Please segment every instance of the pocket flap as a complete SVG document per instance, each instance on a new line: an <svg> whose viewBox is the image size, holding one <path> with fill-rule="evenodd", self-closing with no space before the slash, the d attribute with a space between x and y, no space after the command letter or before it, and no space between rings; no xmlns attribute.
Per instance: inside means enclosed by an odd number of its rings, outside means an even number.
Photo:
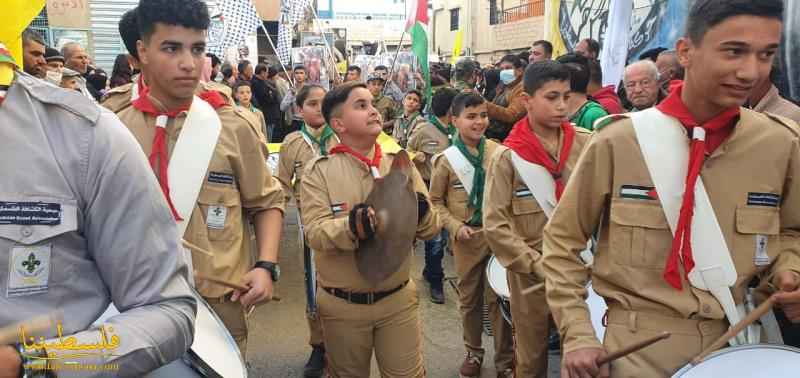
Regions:
<svg viewBox="0 0 800 378"><path fill-rule="evenodd" d="M219 188L206 185L202 188L197 200L200 204L207 205L216 205L233 206L240 205L241 201L239 191L231 187L229 188Z"/></svg>
<svg viewBox="0 0 800 378"><path fill-rule="evenodd" d="M736 210L736 228L738 233L745 234L777 235L780 231L780 217L778 208L762 207L745 206L739 205Z"/></svg>
<svg viewBox="0 0 800 378"><path fill-rule="evenodd" d="M531 197L522 199L514 198L511 200L512 206L512 211L514 215L520 215L537 213L543 211L534 198Z"/></svg>
<svg viewBox="0 0 800 378"><path fill-rule="evenodd" d="M610 218L612 222L623 226L640 227L655 229L669 229L664 212L660 205L648 203L633 203L626 201L614 199L612 201Z"/></svg>
<svg viewBox="0 0 800 378"><path fill-rule="evenodd" d="M60 220L58 225L38 225L6 224L0 225L0 238L11 240L21 244L32 245L68 232L76 231L78 227L77 210L77 200L56 198L37 196L34 197L30 196L22 198L16 198L15 201L24 202L33 202L56 203L60 205Z"/></svg>

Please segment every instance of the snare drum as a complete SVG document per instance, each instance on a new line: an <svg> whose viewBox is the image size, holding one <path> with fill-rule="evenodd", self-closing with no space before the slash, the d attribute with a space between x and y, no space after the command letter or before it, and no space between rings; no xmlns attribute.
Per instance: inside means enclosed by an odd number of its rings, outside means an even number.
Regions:
<svg viewBox="0 0 800 378"><path fill-rule="evenodd" d="M724 377L728 378L749 377L796 378L800 372L800 349L783 345L765 344L754 344L721 349L711 354L707 358L697 365L689 364L674 374L673 378L680 377L689 378Z"/></svg>
<svg viewBox="0 0 800 378"><path fill-rule="evenodd" d="M507 271L500 263L495 256L491 256L486 267L486 272L487 280L491 288L497 296L498 305L502 315L506 322L510 325L512 324L512 319L510 307L510 290L507 279Z"/></svg>
<svg viewBox="0 0 800 378"><path fill-rule="evenodd" d="M588 296L586 300L590 313L590 318L598 338L601 342L604 340L605 328L603 324L603 318L607 310L607 306L604 299L595 292L590 282L587 288Z"/></svg>
<svg viewBox="0 0 800 378"><path fill-rule="evenodd" d="M206 378L217 377L246 378L247 374L246 366L235 341L221 321L201 296L195 292L194 294L198 301L197 315L195 323L194 341L190 348L181 358L147 374L145 378ZM103 314L95 321L94 325L99 326L109 318L120 313L112 303Z"/></svg>

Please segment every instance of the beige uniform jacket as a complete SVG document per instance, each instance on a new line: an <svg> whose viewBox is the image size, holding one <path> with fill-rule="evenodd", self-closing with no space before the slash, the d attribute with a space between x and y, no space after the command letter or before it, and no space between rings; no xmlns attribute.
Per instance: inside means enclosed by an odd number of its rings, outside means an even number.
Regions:
<svg viewBox="0 0 800 378"><path fill-rule="evenodd" d="M789 118L795 122L800 124L800 107L780 96L777 88L773 84L770 89L757 105L753 107L753 110L760 112L766 112Z"/></svg>
<svg viewBox="0 0 800 378"><path fill-rule="evenodd" d="M490 119L513 125L518 121L524 117L527 113L522 95L523 90L522 79L516 79L518 80L505 89L507 92L506 98L508 102L508 106L504 107L498 105L491 102L487 102L487 107L488 115Z"/></svg>
<svg viewBox="0 0 800 378"><path fill-rule="evenodd" d="M459 229L473 216L475 209L468 207L469 195L446 156L442 154L435 156L430 189L431 201L439 215L442 225L450 234L450 238L455 238ZM495 142L487 139L482 163L483 169L488 170L492 155L502 146ZM468 148L472 152L477 154L477 149Z"/></svg>
<svg viewBox="0 0 800 378"><path fill-rule="evenodd" d="M598 131L588 145L569 181L566 190L545 231L543 265L547 280L547 297L567 352L583 347L599 345L587 311L584 285L591 274L577 258L590 236L600 224L599 240L591 276L593 289L605 299L609 307L687 319L724 319L725 315L719 303L708 292L692 288L682 274L683 290L679 291L667 284L662 276L673 238L660 203L654 194L635 196L623 195L633 187L648 192L654 185L642 156L630 118L617 116L618 120ZM755 276L764 276L768 282L771 273L786 270L800 271L800 150L798 142L788 128L765 115L742 108L740 120L729 138L706 159L700 174L738 273L738 278L733 292L736 303L741 303L744 289ZM769 261L757 266L753 260L759 252L767 254Z"/></svg>
<svg viewBox="0 0 800 378"><path fill-rule="evenodd" d="M304 174L301 192L301 206L302 221L306 228L306 234L310 247L314 250L319 282L321 286L337 288L357 292L382 291L393 289L409 279L412 252L414 247L410 245L407 251L396 251L400 253L407 253L408 257L399 270L375 288L360 275L356 266L354 252L358 246L357 238L351 233L348 221L349 211L356 205L364 202L372 189L374 179L364 163L349 154L342 153L316 158L310 162ZM439 233L441 229L438 215L432 208L417 226L417 237L424 240L431 239ZM428 192L418 172L412 166L412 173L415 191L428 196ZM380 165L381 176L388 174L395 155L384 153ZM415 218L408 222L418 222Z"/></svg>
<svg viewBox="0 0 800 378"><path fill-rule="evenodd" d="M183 237L188 241L212 254L211 256L193 250L193 268L209 276L238 283L242 276L252 268L257 251L252 251L251 240L255 237L250 222L256 213L269 209L284 209L284 196L278 180L274 179L266 162L268 152L258 128L244 112L232 106L224 106L216 110L222 124L221 132L187 229ZM130 105L117 114L139 142L146 156L150 156L155 130L155 116L144 114ZM170 157L186 117L186 112L169 121L166 128L168 138L168 153ZM197 282L197 289L204 297L217 298L232 291L228 288L204 282Z"/></svg>
<svg viewBox="0 0 800 378"><path fill-rule="evenodd" d="M125 108L131 106L131 93L133 85L136 85L136 81L132 83L128 83L114 88L108 91L102 99L100 105L115 113L119 112Z"/></svg>
<svg viewBox="0 0 800 378"><path fill-rule="evenodd" d="M493 155L487 175L487 180L483 207L484 231L491 249L502 265L512 271L520 274L541 273L542 242L542 232L548 219L529 189L516 171L511 160L511 150L502 146ZM574 126L576 133L563 174L564 180L569 180L580 155L592 133L588 131ZM557 146L544 146L551 156L557 156L563 143L563 133Z"/></svg>
<svg viewBox="0 0 800 378"><path fill-rule="evenodd" d="M450 146L451 141L450 136L446 135L437 129L432 123L426 121L418 123L412 131L406 148L415 154L413 161L424 180L429 182L432 178L432 160L435 155L443 151Z"/></svg>
<svg viewBox="0 0 800 378"><path fill-rule="evenodd" d="M311 142L306 140L301 131L294 131L286 136L282 143L279 154L277 178L279 180L284 191L285 202L288 203L292 195L298 203L299 209L300 193L304 167L314 158L319 155L319 148ZM338 144L338 139L335 135L328 140L326 147L328 152ZM309 126L307 129L313 135L318 138L321 133L322 128L315 130Z"/></svg>
<svg viewBox="0 0 800 378"><path fill-rule="evenodd" d="M392 131L392 136L398 143L401 147L406 148L410 137L416 128L427 121L425 119L420 113L415 114L413 119L410 119L404 115L401 116L394 121L394 125Z"/></svg>

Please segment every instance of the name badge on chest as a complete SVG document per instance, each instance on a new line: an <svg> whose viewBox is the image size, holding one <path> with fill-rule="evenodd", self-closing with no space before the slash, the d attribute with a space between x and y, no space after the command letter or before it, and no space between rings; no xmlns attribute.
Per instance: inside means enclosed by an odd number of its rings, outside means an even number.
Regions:
<svg viewBox="0 0 800 378"><path fill-rule="evenodd" d="M0 201L0 225L46 225L51 226L61 224L61 204L57 203L37 202L16 202Z"/></svg>
<svg viewBox="0 0 800 378"><path fill-rule="evenodd" d="M207 218L207 225L209 229L222 229L225 227L225 223L227 214L227 207L220 205L212 205L208 207Z"/></svg>
<svg viewBox="0 0 800 378"><path fill-rule="evenodd" d="M16 246L12 247L9 261L9 275L7 291L7 297L14 297L46 293L48 290L49 275L51 270L51 258L52 244L43 244L45 245L23 246Z"/></svg>

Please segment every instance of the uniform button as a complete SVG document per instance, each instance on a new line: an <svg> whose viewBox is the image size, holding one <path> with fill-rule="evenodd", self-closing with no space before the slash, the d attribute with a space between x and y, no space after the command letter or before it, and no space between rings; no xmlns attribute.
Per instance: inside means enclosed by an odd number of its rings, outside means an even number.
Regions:
<svg viewBox="0 0 800 378"><path fill-rule="evenodd" d="M711 327L709 324L705 323L701 323L700 325L700 329L701 333L706 334L710 333L711 329Z"/></svg>
<svg viewBox="0 0 800 378"><path fill-rule="evenodd" d="M28 226L23 226L20 232L23 237L29 237L33 234L33 230Z"/></svg>
<svg viewBox="0 0 800 378"><path fill-rule="evenodd" d="M707 314L711 312L711 306L707 304L704 304L702 307L702 312Z"/></svg>

